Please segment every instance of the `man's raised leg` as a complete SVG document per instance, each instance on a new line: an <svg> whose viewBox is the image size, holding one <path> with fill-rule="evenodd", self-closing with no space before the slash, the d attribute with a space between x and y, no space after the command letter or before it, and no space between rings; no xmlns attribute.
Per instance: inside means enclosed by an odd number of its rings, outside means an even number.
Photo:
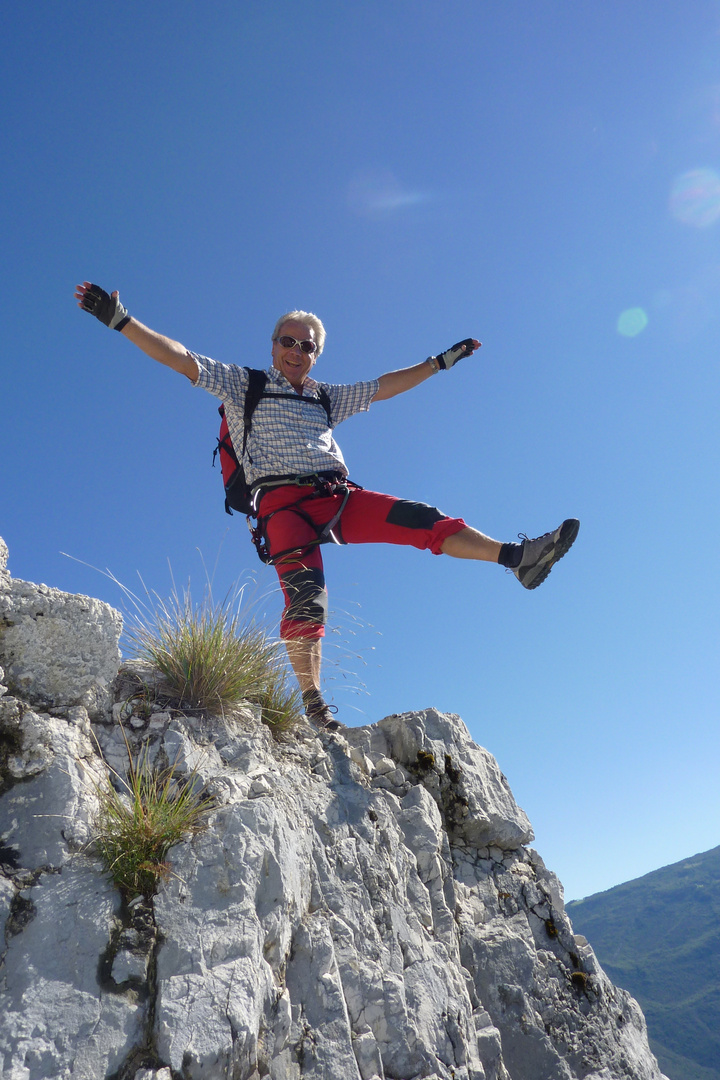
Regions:
<svg viewBox="0 0 720 1080"><path fill-rule="evenodd" d="M440 551L453 557L497 562L511 570L526 589L535 589L546 579L555 563L565 555L576 539L580 522L576 519L567 519L555 530L534 539L526 538L519 544L500 544L469 526L445 538Z"/></svg>
<svg viewBox="0 0 720 1080"><path fill-rule="evenodd" d="M503 545L468 526L446 538L441 547L441 552L455 558L480 560L497 563Z"/></svg>

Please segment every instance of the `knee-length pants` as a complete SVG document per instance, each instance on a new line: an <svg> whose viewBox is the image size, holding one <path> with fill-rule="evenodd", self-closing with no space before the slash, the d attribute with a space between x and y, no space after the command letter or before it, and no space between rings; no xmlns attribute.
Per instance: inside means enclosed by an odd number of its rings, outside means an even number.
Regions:
<svg viewBox="0 0 720 1080"><path fill-rule="evenodd" d="M328 605L321 549L317 542L318 530L331 521L341 507L345 493L344 488L329 495L309 495L307 486L288 485L269 489L260 500L258 515L263 524L270 556L277 570L285 601L280 630L283 639L303 638L316 639L324 636ZM352 487L339 520L331 532L340 544L385 543L410 546L439 555L445 539L467 527L462 519L449 517L427 504L403 500L387 495Z"/></svg>

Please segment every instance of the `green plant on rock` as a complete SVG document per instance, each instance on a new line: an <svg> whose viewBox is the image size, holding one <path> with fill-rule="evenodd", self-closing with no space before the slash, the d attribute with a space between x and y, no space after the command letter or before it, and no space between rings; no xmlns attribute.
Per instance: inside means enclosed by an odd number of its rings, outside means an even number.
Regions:
<svg viewBox="0 0 720 1080"><path fill-rule="evenodd" d="M174 767L155 767L149 760L147 743L138 758L134 758L126 739L129 763L127 778L113 774L121 791L117 790L109 778L94 783L99 805L95 826L94 847L105 869L119 888L128 896L154 894L160 881L170 877L170 867L166 860L167 853L173 846L204 827L204 818L214 803L203 789L196 770L178 780L174 775Z"/></svg>
<svg viewBox="0 0 720 1080"><path fill-rule="evenodd" d="M247 701L262 707L262 720L278 734L290 728L300 719L302 709L299 692L290 686L281 644L242 610L243 589L235 589L221 602L214 602L209 586L199 603L194 603L189 586L181 594L174 590L169 600L163 600L155 594L151 605L136 606L137 613L126 632L130 646L137 658L148 662L162 674L169 689L181 706L220 713L233 710Z"/></svg>

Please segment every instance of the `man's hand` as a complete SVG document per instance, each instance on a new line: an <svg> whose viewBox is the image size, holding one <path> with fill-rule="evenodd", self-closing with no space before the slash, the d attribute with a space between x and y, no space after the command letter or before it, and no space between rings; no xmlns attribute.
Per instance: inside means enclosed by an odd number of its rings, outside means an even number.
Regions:
<svg viewBox="0 0 720 1080"><path fill-rule="evenodd" d="M78 301L78 306L93 315L110 328L121 331L128 322L130 318L126 309L119 301L119 294L117 290L110 295L100 287L87 281L76 287L75 297Z"/></svg>
<svg viewBox="0 0 720 1080"><path fill-rule="evenodd" d="M440 369L444 370L448 370L462 358L470 355L480 347L481 343L475 339L469 338L455 344L449 349L435 357L435 359Z"/></svg>

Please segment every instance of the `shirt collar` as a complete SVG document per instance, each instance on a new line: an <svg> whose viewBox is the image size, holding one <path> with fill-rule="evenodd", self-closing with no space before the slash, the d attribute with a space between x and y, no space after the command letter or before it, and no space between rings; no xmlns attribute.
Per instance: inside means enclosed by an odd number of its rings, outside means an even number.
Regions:
<svg viewBox="0 0 720 1080"><path fill-rule="evenodd" d="M295 389L278 369L271 365L267 370L268 375L271 380L282 388L295 392ZM318 389L318 385L317 381L307 376L303 385L303 394L297 396L317 396Z"/></svg>

